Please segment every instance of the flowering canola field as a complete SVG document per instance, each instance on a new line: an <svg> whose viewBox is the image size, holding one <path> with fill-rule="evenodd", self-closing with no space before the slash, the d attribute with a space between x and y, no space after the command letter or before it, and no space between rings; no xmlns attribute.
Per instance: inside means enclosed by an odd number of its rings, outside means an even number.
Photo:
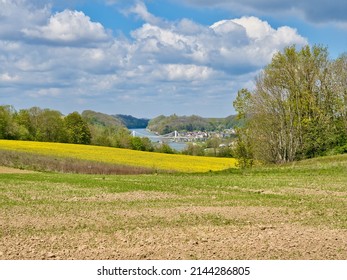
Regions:
<svg viewBox="0 0 347 280"><path fill-rule="evenodd" d="M137 166L157 169L160 170L167 170L185 172L205 172L222 170L235 167L236 159L225 158L205 157L165 154L159 153L145 152L107 147L87 145L68 144L24 141L4 140L0 140L0 149L5 150L11 150L23 152L27 152L59 157L66 157L103 162L121 165Z"/></svg>

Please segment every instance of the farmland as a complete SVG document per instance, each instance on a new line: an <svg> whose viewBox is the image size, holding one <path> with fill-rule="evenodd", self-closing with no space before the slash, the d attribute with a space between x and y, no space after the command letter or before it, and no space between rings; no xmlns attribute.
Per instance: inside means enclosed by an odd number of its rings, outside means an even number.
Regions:
<svg viewBox="0 0 347 280"><path fill-rule="evenodd" d="M0 259L347 259L347 155L310 160L284 166L265 166L247 170L232 169L225 171L198 173L159 173L136 175L69 174L40 172L32 173L3 168L0 178Z"/></svg>
<svg viewBox="0 0 347 280"><path fill-rule="evenodd" d="M0 140L0 146L2 150L6 150L24 152L50 156L54 156L60 158L71 158L95 161L114 164L120 164L130 166L137 166L161 170L188 172L199 172L216 171L235 167L236 159L203 157L165 154L135 151L131 150L86 145L82 145L55 143L48 143L24 141L18 141Z"/></svg>

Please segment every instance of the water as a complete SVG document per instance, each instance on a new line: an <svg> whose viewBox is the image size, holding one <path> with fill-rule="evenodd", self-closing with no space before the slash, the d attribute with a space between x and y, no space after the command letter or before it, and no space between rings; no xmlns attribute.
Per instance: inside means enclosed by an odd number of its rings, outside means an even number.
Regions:
<svg viewBox="0 0 347 280"><path fill-rule="evenodd" d="M136 135L137 136L144 137L148 137L151 141L155 143L162 142L167 142L169 146L175 150L180 151L184 150L187 146L186 143L178 142L172 142L167 140L169 139L163 139L159 137L155 134L143 128L139 128L135 129L130 129L130 131L135 131Z"/></svg>

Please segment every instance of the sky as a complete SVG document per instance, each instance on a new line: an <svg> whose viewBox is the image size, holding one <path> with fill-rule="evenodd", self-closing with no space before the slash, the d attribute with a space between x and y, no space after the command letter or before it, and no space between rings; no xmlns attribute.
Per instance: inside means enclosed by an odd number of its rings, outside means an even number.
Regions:
<svg viewBox="0 0 347 280"><path fill-rule="evenodd" d="M75 111L92 110L108 114L122 114L151 118L161 115L199 115L205 117L225 117L235 113L232 103L241 88L254 89L254 80L264 67L271 62L273 55L288 46L321 45L328 48L332 60L347 51L347 0L289 0L134 0L0 0L0 105L12 105L18 110L35 106L57 110L67 114Z"/></svg>

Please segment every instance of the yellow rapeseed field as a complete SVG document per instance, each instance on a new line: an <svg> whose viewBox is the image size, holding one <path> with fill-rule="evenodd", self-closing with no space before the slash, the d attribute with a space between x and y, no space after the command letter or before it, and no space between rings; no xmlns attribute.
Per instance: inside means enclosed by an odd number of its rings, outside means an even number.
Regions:
<svg viewBox="0 0 347 280"><path fill-rule="evenodd" d="M235 167L236 159L225 158L203 157L179 155L145 152L114 148L86 145L55 143L6 140L0 140L0 149L34 153L59 157L67 157L124 165L146 167L161 170L168 170L186 172L205 172L222 170Z"/></svg>

